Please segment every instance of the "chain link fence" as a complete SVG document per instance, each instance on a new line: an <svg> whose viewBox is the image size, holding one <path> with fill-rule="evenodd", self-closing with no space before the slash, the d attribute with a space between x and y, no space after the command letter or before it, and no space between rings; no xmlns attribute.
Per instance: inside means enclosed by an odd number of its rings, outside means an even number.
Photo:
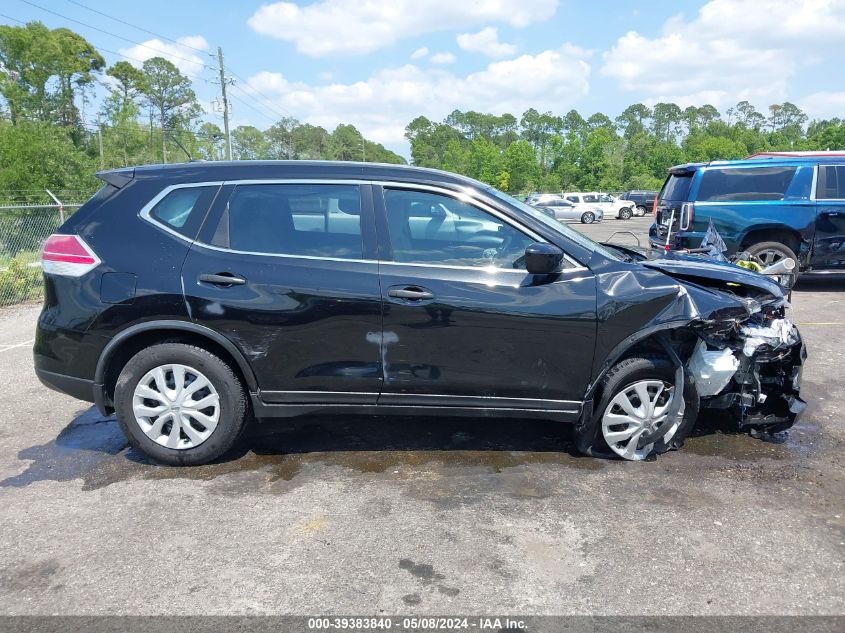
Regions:
<svg viewBox="0 0 845 633"><path fill-rule="evenodd" d="M24 302L41 299L43 293L43 281L40 263L40 251L44 242L67 218L69 214L79 208L82 204L20 204L16 205L0 203L0 307L13 305Z"/></svg>

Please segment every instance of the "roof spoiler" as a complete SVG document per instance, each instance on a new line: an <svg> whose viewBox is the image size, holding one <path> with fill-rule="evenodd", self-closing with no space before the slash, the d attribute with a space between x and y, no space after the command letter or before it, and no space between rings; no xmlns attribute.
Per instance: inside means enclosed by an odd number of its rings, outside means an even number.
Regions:
<svg viewBox="0 0 845 633"><path fill-rule="evenodd" d="M123 187L134 179L135 175L135 167L128 167L126 168L96 172L94 176L118 189Z"/></svg>

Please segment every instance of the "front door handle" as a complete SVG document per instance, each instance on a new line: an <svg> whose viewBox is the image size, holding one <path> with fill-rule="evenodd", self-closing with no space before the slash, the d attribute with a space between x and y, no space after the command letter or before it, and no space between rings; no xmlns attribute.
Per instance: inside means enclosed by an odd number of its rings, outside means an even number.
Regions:
<svg viewBox="0 0 845 633"><path fill-rule="evenodd" d="M426 289L415 286L407 286L409 287L397 288L390 288L388 294L391 297L409 300L430 300L434 298L434 294Z"/></svg>
<svg viewBox="0 0 845 633"><path fill-rule="evenodd" d="M234 275L230 273L226 273L210 274L206 273L199 275L198 280L201 282L222 286L242 285L246 283L245 279Z"/></svg>

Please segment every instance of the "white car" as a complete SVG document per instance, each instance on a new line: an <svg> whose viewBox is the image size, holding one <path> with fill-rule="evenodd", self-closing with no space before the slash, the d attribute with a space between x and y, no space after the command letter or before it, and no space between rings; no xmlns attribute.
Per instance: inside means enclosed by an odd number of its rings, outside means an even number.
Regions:
<svg viewBox="0 0 845 633"><path fill-rule="evenodd" d="M602 209L606 216L626 220L630 219L635 213L635 206L633 202L623 200L619 200L608 194L593 192L565 192L563 198L575 204L585 204Z"/></svg>

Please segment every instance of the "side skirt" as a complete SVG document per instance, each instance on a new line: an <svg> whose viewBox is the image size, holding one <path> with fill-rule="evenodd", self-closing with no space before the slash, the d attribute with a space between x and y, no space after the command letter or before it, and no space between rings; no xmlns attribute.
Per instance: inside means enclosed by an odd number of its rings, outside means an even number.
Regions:
<svg viewBox="0 0 845 633"><path fill-rule="evenodd" d="M536 419L549 419L562 422L578 422L581 412L581 403L573 403L572 409L549 409L501 407L434 406L430 405L352 404L334 404L296 403L290 404L266 403L256 394L250 394L255 418L288 418L314 414L333 415L394 415L460 417L476 417Z"/></svg>

